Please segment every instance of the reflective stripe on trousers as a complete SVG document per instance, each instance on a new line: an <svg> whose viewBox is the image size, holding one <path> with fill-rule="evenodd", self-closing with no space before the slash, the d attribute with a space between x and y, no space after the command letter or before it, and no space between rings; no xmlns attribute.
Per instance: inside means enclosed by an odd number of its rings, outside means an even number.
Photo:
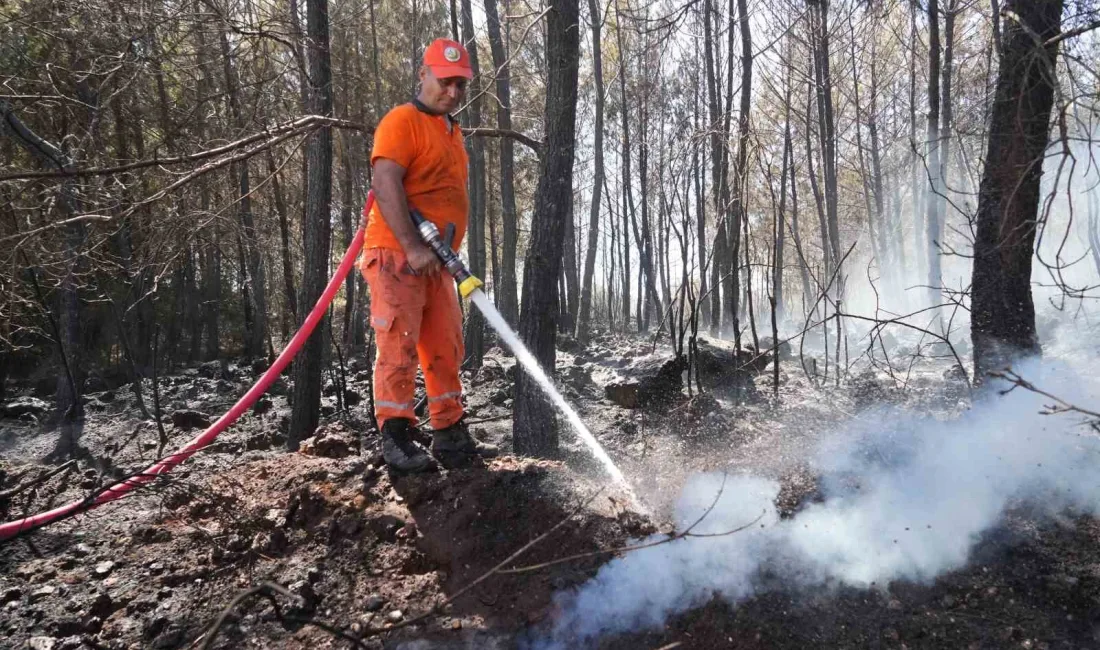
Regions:
<svg viewBox="0 0 1100 650"><path fill-rule="evenodd" d="M462 389L459 372L464 355L461 314L453 279L444 272L428 275L416 275L409 270L404 252L378 248L365 250L359 266L371 290L371 324L375 331L377 352L374 377L375 414L380 427L389 418L402 417L415 422L414 405L414 383L418 364L424 374L432 429L441 429L456 423L463 416Z"/></svg>

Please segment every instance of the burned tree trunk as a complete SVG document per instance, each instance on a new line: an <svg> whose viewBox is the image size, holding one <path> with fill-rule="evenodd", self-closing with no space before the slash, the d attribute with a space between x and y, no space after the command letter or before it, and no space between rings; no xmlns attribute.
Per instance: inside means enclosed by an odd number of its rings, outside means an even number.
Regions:
<svg viewBox="0 0 1100 650"><path fill-rule="evenodd" d="M579 302L579 271L577 263L576 238L572 193L568 199L568 217L566 221L563 263L563 277L565 289L564 300L560 300L562 309L562 321L560 325L560 331L572 335L576 326Z"/></svg>
<svg viewBox="0 0 1100 650"><path fill-rule="evenodd" d="M472 138L467 141L470 161L469 186L470 207L467 246L470 270L476 277L484 277L486 263L484 226L485 218L486 178L484 140L480 138ZM466 113L469 128L478 128L481 124L481 104L479 87L480 69L470 0L461 0L461 25L474 77L470 90L472 99ZM471 370L481 367L485 349L485 320L479 309L469 310L464 337L466 357L463 365Z"/></svg>
<svg viewBox="0 0 1100 650"><path fill-rule="evenodd" d="M285 337L290 332L290 325L297 317L297 300L294 282L293 262L290 251L289 215L286 201L280 180L280 176L270 151L266 154L268 173L270 178L275 207L279 220L281 262L286 305L286 312L283 319L282 333Z"/></svg>
<svg viewBox="0 0 1100 650"><path fill-rule="evenodd" d="M929 305L938 305L941 301L942 274L940 257L936 247L942 236L943 226L942 222L941 199L945 190L940 177L940 88L941 60L938 0L929 0L928 5L929 41L928 110L927 119L927 157L926 162L930 183L930 193L927 205L927 228L926 241L928 261L927 291Z"/></svg>
<svg viewBox="0 0 1100 650"><path fill-rule="evenodd" d="M264 346L267 334L267 312L265 286L265 273L252 210L249 164L247 160L230 165L230 176L237 182L238 193L236 202L241 230L241 246L244 281L243 286L245 307L244 355L255 358L264 356ZM238 74L233 61L227 34L223 30L220 41L228 105L234 128L239 135L246 127L242 110Z"/></svg>
<svg viewBox="0 0 1100 650"><path fill-rule="evenodd" d="M587 242L580 300L580 310L576 331L577 340L587 341L591 314L592 288L596 255L598 243L601 192L604 181L603 139L604 121L604 89L602 69L601 19L597 0L589 0L590 22L592 37L593 68L595 88L594 175ZM486 5L492 4L491 0Z"/></svg>
<svg viewBox="0 0 1100 650"><path fill-rule="evenodd" d="M518 240L517 215L514 188L514 144L511 138L500 138L500 168L502 243L500 267L500 311L509 322L515 323L519 312L516 276L515 272ZM488 32L494 67L496 68L495 83L498 103L496 111L498 129L505 131L512 129L511 116L510 83L508 59L501 33L501 29L496 0L486 0L485 5Z"/></svg>
<svg viewBox="0 0 1100 650"><path fill-rule="evenodd" d="M978 381L988 372L1011 362L1018 356L1040 352L1030 281L1040 197L1040 184L1044 152L1048 144L1050 119L1056 79L1055 58L1058 44L1042 45L1059 33L1063 0L1014 0L1006 3L1005 10L1014 12L1014 20L1004 21L1002 54L989 130L986 160L996 162L985 167L979 190L972 282L972 335L975 377Z"/></svg>
<svg viewBox="0 0 1100 650"><path fill-rule="evenodd" d="M540 176L536 192L530 245L524 268L523 300L518 332L543 368L553 370L555 363L555 322L558 276L561 271L565 222L571 215L570 211L577 97L577 69L579 57L578 0L551 0L547 23L546 59L549 69L546 94L546 145L540 163ZM515 453L545 457L555 456L558 451L558 438L553 405L542 395L538 385L526 373L516 373L513 434Z"/></svg>
<svg viewBox="0 0 1100 650"><path fill-rule="evenodd" d="M309 137L306 147L308 170L303 224L304 270L300 299L299 326L304 320L303 316L323 292L328 269L332 191L332 132L328 127L319 129ZM325 323L326 315L307 341L294 364L293 373L293 405L287 443L288 449L297 450L300 441L315 429L319 420ZM334 115L329 43L328 0L307 0L307 25L309 48L309 108L313 114L329 116Z"/></svg>

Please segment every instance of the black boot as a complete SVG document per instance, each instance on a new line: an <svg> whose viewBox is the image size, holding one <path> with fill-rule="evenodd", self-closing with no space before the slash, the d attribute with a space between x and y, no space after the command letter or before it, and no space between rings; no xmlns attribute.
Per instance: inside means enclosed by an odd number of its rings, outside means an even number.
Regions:
<svg viewBox="0 0 1100 650"><path fill-rule="evenodd" d="M433 432L433 438L431 448L432 453L446 469L452 469L467 465L475 458L489 458L496 457L499 453L497 446L477 441L470 433L463 419L449 427Z"/></svg>
<svg viewBox="0 0 1100 650"><path fill-rule="evenodd" d="M410 436L411 424L406 418L393 418L386 420L382 428L383 450L383 458L390 468L403 472L424 472L435 468L436 464L423 447L414 442Z"/></svg>

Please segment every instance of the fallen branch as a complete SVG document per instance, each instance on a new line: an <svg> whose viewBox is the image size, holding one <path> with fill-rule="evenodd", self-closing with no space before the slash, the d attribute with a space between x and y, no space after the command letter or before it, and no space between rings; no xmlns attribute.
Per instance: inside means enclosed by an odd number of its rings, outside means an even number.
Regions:
<svg viewBox="0 0 1100 650"><path fill-rule="evenodd" d="M30 488L40 484L61 473L74 467L76 463L76 459L71 459L61 465L19 485L0 492L0 503L6 502L15 496Z"/></svg>

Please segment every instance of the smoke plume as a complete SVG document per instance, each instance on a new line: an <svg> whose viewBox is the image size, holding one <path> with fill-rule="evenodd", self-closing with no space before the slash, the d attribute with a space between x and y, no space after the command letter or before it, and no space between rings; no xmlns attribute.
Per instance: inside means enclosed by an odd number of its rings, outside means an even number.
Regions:
<svg viewBox="0 0 1100 650"><path fill-rule="evenodd" d="M576 648L607 634L658 628L671 616L701 605L716 596L734 604L761 590L760 568L798 588L838 584L861 587L898 580L929 582L947 571L964 566L980 535L998 524L1006 508L1027 505L1044 514L1100 512L1100 440L1075 414L1041 415L1049 399L1018 388L1003 396L991 391L960 419L944 422L889 408L867 413L825 440L812 464L821 482L821 499L803 507L792 518L780 520L774 505L780 486L773 480L750 476L697 475L688 481L676 506L676 523L681 531L714 504L714 508L693 532L718 534L760 518L750 529L728 536L686 538L629 554L606 564L594 578L577 589L557 596L562 613L537 649ZM1051 393L1084 407L1100 404L1099 384L1062 361L1022 363L1019 374Z"/></svg>

